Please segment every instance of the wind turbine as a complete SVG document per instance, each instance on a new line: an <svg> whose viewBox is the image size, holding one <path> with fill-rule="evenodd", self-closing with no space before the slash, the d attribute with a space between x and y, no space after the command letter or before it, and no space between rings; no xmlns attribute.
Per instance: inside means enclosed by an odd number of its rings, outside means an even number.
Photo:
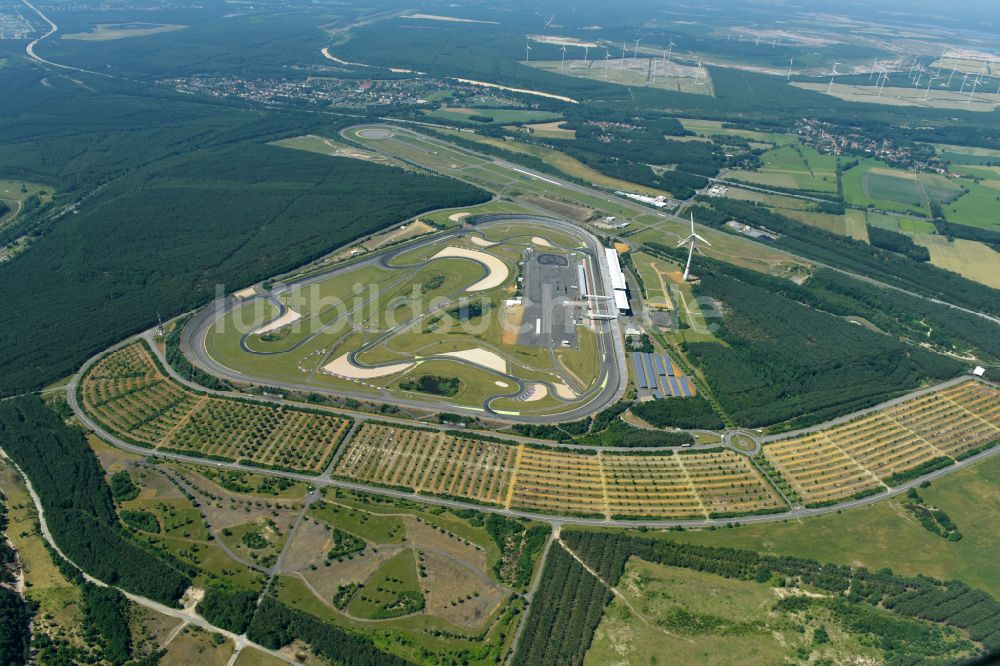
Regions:
<svg viewBox="0 0 1000 666"><path fill-rule="evenodd" d="M689 252L684 273L681 281L687 282L689 276L692 259L696 244L699 240L700 241L711 247L710 243L695 232L693 215L692 211L690 218L691 232L689 236L678 243L677 248L687 244L689 245Z"/></svg>
<svg viewBox="0 0 1000 666"><path fill-rule="evenodd" d="M605 70L604 75L606 79L608 75L608 70L610 55L609 49L605 46L604 48L605 52Z"/></svg>
<svg viewBox="0 0 1000 666"><path fill-rule="evenodd" d="M525 59L526 61L530 61L530 51L532 50L528 41L526 41L526 55Z"/></svg>
<svg viewBox="0 0 1000 666"><path fill-rule="evenodd" d="M831 78L828 87L827 94L831 93L834 82L834 78L837 74L836 66L839 64L834 58L833 69L832 67Z"/></svg>
<svg viewBox="0 0 1000 666"><path fill-rule="evenodd" d="M672 48L677 45L670 38L669 40L668 49L666 55L666 63L670 62L672 54Z"/></svg>
<svg viewBox="0 0 1000 666"><path fill-rule="evenodd" d="M561 60L561 64L560 69L564 69L565 63L566 46L564 44L561 48L562 57Z"/></svg>
<svg viewBox="0 0 1000 666"><path fill-rule="evenodd" d="M794 58L790 58L790 61L788 69L787 78L790 82L790 78L792 73L792 69L794 61Z"/></svg>
<svg viewBox="0 0 1000 666"><path fill-rule="evenodd" d="M637 58L638 47L640 42L640 39L636 39L635 42L635 47L633 55L633 59Z"/></svg>
<svg viewBox="0 0 1000 666"><path fill-rule="evenodd" d="M759 46L760 36L758 35L755 40L755 47Z"/></svg>
<svg viewBox="0 0 1000 666"><path fill-rule="evenodd" d="M967 104L971 104L975 93L976 89L980 84L978 80L973 80L971 88L970 95L967 101Z"/></svg>
<svg viewBox="0 0 1000 666"><path fill-rule="evenodd" d="M623 41L622 51L621 64L622 68L624 68L625 64L625 58L627 51L627 42Z"/></svg>
<svg viewBox="0 0 1000 666"><path fill-rule="evenodd" d="M878 66L878 57L876 56L873 63L869 79L870 79L871 81L874 76L876 69Z"/></svg>
<svg viewBox="0 0 1000 666"><path fill-rule="evenodd" d="M925 101L928 99L929 91L934 81L939 77L935 76L934 76L929 79L927 87L923 100Z"/></svg>
<svg viewBox="0 0 1000 666"><path fill-rule="evenodd" d="M589 45L585 45L584 47L585 51L585 55L584 59L585 65L588 61Z"/></svg>

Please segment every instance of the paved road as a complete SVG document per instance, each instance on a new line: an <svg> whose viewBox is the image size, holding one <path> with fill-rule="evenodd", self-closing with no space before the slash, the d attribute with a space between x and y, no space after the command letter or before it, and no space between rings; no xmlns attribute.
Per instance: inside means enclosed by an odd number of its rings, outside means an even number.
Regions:
<svg viewBox="0 0 1000 666"><path fill-rule="evenodd" d="M409 398L373 386L374 391L334 388L318 383L258 378L220 364L208 353L206 339L212 324L234 308L247 302L229 296L211 303L196 313L184 328L181 339L181 350L196 367L215 376L236 382L269 385L288 390L315 392L367 401L385 402L416 409L458 412L512 422L553 423L577 420L597 412L618 401L624 393L627 383L623 341L616 321L597 321L598 353L602 356L601 371L594 388L576 399L575 406L557 414L533 416L496 413L490 406L491 396L480 407L462 406L446 400ZM467 234L471 231L462 228L391 249L345 266L339 266L279 285L268 295L256 298L272 298L295 289L369 266L387 266L393 257L428 244ZM601 246L593 235L577 226L551 217L523 216L516 217L551 226L577 237L587 245L586 253L597 268L590 277L597 292L611 282ZM394 329L382 333L366 344L365 348L383 343L395 333ZM498 373L500 377L524 389L524 381L513 375ZM503 218L479 223L476 230L511 220ZM611 304L603 301L595 303L595 311L604 315ZM353 358L359 350L354 350L349 358L352 364L359 365ZM351 313L344 313L332 326ZM550 384L549 391L556 394Z"/></svg>

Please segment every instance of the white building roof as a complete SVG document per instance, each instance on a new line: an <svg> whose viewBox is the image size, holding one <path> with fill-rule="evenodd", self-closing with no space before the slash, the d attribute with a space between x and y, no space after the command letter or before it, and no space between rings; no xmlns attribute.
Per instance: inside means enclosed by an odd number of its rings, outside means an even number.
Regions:
<svg viewBox="0 0 1000 666"><path fill-rule="evenodd" d="M605 252L609 268L612 285L613 290L626 290L626 282L621 267L617 252L614 248L605 248Z"/></svg>
<svg viewBox="0 0 1000 666"><path fill-rule="evenodd" d="M618 308L619 312L623 312L629 310L629 304L626 295L625 291L616 289L614 292L615 303L617 308Z"/></svg>

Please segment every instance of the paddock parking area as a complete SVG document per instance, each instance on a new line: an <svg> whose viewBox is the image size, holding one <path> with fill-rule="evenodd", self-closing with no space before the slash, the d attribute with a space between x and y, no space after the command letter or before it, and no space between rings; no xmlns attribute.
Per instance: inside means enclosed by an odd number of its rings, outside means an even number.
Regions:
<svg viewBox="0 0 1000 666"><path fill-rule="evenodd" d="M523 254L522 292L524 314L518 340L518 345L545 347L551 345L563 348L577 348L576 321L583 311L578 268L580 261L577 257L529 249Z"/></svg>

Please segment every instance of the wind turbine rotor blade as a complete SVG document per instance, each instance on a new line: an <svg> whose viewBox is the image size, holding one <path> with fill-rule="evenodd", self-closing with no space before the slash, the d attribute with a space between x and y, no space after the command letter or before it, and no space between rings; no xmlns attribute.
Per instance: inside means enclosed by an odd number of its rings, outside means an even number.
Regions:
<svg viewBox="0 0 1000 666"><path fill-rule="evenodd" d="M710 243L705 239L699 235L695 234L694 233L693 238L696 239L696 240L709 246L711 246L711 243Z"/></svg>

